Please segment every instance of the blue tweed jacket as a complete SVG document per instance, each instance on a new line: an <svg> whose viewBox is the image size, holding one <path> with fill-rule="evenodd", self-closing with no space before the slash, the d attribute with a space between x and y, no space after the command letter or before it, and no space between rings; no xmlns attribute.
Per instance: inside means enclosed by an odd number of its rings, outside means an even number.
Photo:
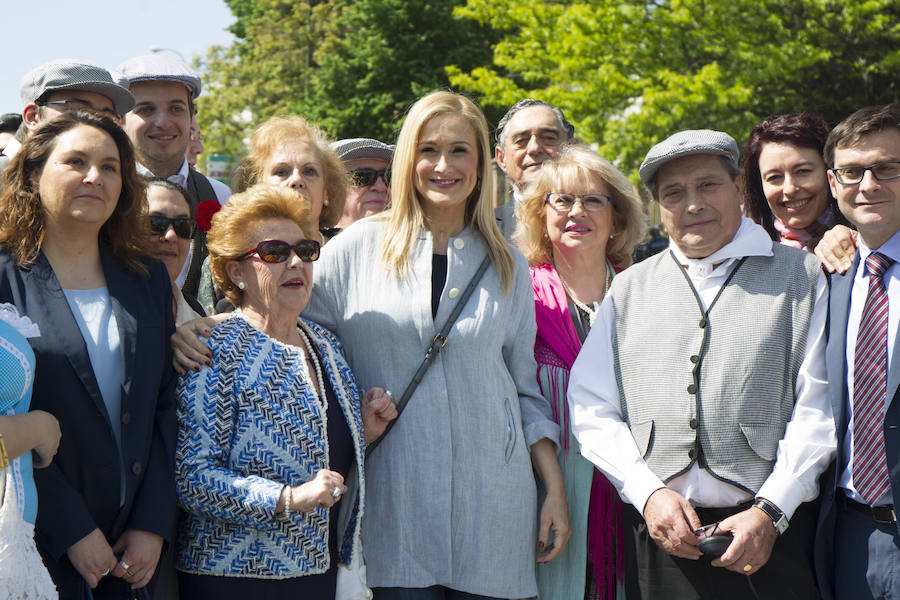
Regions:
<svg viewBox="0 0 900 600"><path fill-rule="evenodd" d="M289 520L274 513L283 485L300 485L328 466L327 419L313 397L299 350L277 342L249 324L238 310L227 320L213 328L209 342L213 357L212 366L182 377L178 387L179 432L176 453L176 477L179 502L187 512L178 535L176 565L179 570L200 574L279 579L326 572L330 568L329 543L340 543L341 562L350 563L351 553L359 550L359 532L364 503L364 439L360 410L360 398L354 377L341 352L340 343L329 331L311 321L299 320L321 358L323 376L328 379L341 406L354 442L358 482L357 495L343 498L354 505L340 540L328 540L329 511L321 507L306 513L291 512Z"/></svg>

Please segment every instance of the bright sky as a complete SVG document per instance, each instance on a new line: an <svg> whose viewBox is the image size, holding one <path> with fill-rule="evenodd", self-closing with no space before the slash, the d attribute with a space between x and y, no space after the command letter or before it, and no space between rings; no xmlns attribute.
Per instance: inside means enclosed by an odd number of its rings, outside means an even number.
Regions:
<svg viewBox="0 0 900 600"><path fill-rule="evenodd" d="M207 48L213 45L228 45L234 38L225 29L235 20L223 0L84 0L74 3L49 0L42 2L3 2L0 11L4 25L1 42L3 50L0 62L0 113L22 111L18 90L21 77L38 65L58 58L77 58L91 60L113 70L127 58L150 53L151 48L165 48L164 53L178 57L171 50L177 51L190 63L195 55L204 55Z"/></svg>

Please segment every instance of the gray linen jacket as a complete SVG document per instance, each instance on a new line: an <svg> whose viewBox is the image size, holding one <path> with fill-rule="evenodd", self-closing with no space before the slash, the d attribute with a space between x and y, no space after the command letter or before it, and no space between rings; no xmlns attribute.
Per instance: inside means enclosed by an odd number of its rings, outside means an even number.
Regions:
<svg viewBox="0 0 900 600"><path fill-rule="evenodd" d="M533 348L536 328L533 297L527 263L514 249L515 281L507 296L502 293L497 272L490 266L448 336L448 342L413 395L395 427L367 461L367 504L363 527L363 545L370 587L422 587L441 585L469 593L506 598L535 596L536 492L528 446L545 437L558 443L559 430L537 385ZM415 244L411 268L401 279L387 272L378 257L385 220L375 217L354 224L328 243L315 267L314 289L304 316L334 331L344 344L345 354L363 391L375 385L389 388L398 399L423 359L424 350L444 322L486 253L480 234L468 228L448 243L448 272L436 320L431 314L432 236L424 229Z"/></svg>

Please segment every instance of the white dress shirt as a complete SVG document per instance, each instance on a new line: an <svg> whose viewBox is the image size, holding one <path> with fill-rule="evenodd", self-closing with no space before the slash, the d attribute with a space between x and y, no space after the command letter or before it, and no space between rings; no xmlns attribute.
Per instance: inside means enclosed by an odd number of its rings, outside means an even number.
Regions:
<svg viewBox="0 0 900 600"><path fill-rule="evenodd" d="M0 154L7 157L11 159L17 154L21 147L21 143L14 137L9 139L6 145L3 150Z"/></svg>
<svg viewBox="0 0 900 600"><path fill-rule="evenodd" d="M656 490L666 486L651 470L644 460L622 415L614 365L613 343L615 324L615 308L609 294L601 305L598 317L572 369L568 392L573 432L581 446L582 454L603 472L625 500L642 512L649 496ZM827 303L827 280L821 272L816 287L816 296L808 334L805 355L800 367L795 388L795 406L783 438L779 443L774 469L757 494L771 501L790 518L800 504L818 496L818 477L832 460L836 446L835 424L826 390L825 360ZM744 218L732 241L705 259L689 259L671 242L670 249L686 270L693 286L702 300L704 310L715 297L742 256L772 256L772 242L765 231L749 219ZM734 506L752 498L746 491L716 478L695 461L687 472L671 480L667 485L697 506L722 507Z"/></svg>
<svg viewBox="0 0 900 600"><path fill-rule="evenodd" d="M887 367L889 371L898 327L900 323L900 283L900 232L897 232L876 250L868 249L860 238L859 243L860 262L855 274L851 295L846 337L847 397L844 408L847 415L847 432L842 441L842 456L845 462L841 465L842 470L838 480L838 486L847 490L848 496L864 504L868 504L856 491L850 466L853 460L855 438L853 401L854 381L855 347L863 309L868 293L870 273L865 262L870 253L876 251L894 260L893 264L887 270L883 278L888 295L888 312ZM891 504L891 492L889 487L887 492L876 501L874 506Z"/></svg>

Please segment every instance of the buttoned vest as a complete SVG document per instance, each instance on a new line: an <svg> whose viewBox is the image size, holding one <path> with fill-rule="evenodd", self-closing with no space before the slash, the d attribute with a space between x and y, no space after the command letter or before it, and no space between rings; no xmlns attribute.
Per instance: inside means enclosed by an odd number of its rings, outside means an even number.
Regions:
<svg viewBox="0 0 900 600"><path fill-rule="evenodd" d="M718 478L755 494L772 471L778 446L793 412L796 378L804 357L820 264L812 255L773 243L773 257L748 256L738 266L705 316L689 279L668 250L617 275L610 291L615 307L615 368L623 415L647 464L665 483L686 472L695 461Z"/></svg>

